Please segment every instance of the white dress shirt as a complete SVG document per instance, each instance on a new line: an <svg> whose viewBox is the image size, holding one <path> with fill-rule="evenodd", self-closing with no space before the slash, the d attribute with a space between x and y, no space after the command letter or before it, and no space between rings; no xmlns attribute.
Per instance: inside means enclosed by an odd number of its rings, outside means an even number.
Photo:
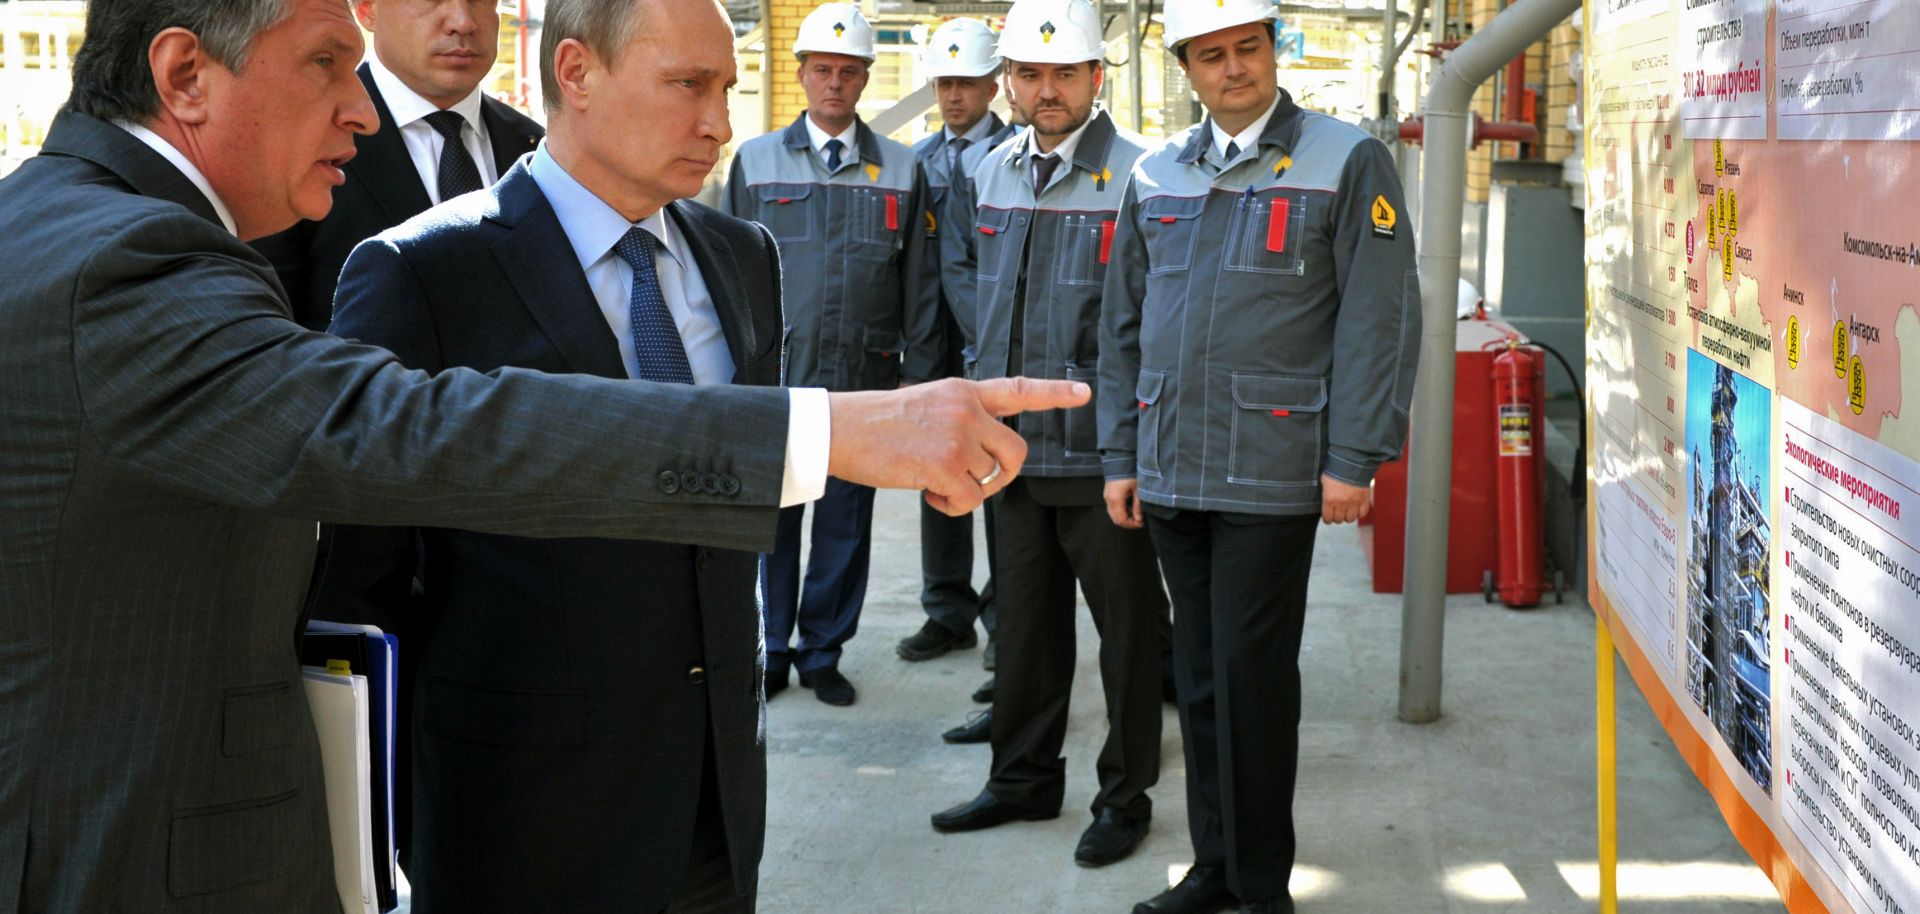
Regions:
<svg viewBox="0 0 1920 914"><path fill-rule="evenodd" d="M659 243L654 265L662 293L680 335L697 385L731 384L735 367L713 300L684 236L664 208L633 224L571 176L551 155L543 141L531 161L530 173L556 214L599 308L619 346L623 364L630 379L640 376L631 327L632 268L614 251L618 242L635 225L651 233ZM786 471L781 500L783 507L814 500L824 495L830 426L826 391L819 389L791 389Z"/></svg>
<svg viewBox="0 0 1920 914"><path fill-rule="evenodd" d="M1279 97L1276 92L1275 99L1261 116L1237 134L1227 135L1216 120L1209 119L1215 153L1224 163L1228 144L1233 143L1237 144L1239 153L1243 155L1257 147L1259 138L1266 128L1278 105Z"/></svg>
<svg viewBox="0 0 1920 914"><path fill-rule="evenodd" d="M145 126L127 121L115 120L115 124L128 132L173 164L205 196L226 230L237 237L237 226L228 208L215 192L202 172L173 145Z"/></svg>
<svg viewBox="0 0 1920 914"><path fill-rule="evenodd" d="M1077 146L1098 111L1097 109L1089 116L1088 120L1057 144L1051 152L1042 152L1039 147L1039 135L1030 127L1026 133L1026 147L1028 159L1029 185L1038 174L1038 160L1051 156L1058 157L1062 165L1070 169ZM1062 172L1060 166L1056 166L1049 184L1061 178Z"/></svg>
<svg viewBox="0 0 1920 914"><path fill-rule="evenodd" d="M855 144L858 127L857 121L837 136L829 134L809 116L804 119L813 147L823 163L828 160L829 154L824 147L829 140L838 139L843 144L840 153L842 165L859 159Z"/></svg>
<svg viewBox="0 0 1920 914"><path fill-rule="evenodd" d="M370 73L392 117L392 124L381 124L381 129L397 129L432 204L441 203L438 186L439 162L444 146L444 137L424 119L442 109L417 94L382 64L374 52L365 57ZM484 186L489 186L497 180L498 175L482 113L482 93L477 86L470 94L447 110L460 114L465 123L461 133L463 143L478 169Z"/></svg>

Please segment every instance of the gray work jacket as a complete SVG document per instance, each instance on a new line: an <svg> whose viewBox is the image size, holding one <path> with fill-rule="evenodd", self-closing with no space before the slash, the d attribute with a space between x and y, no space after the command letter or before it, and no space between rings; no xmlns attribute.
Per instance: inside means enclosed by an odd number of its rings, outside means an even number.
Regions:
<svg viewBox="0 0 1920 914"><path fill-rule="evenodd" d="M957 284L953 301L971 352L968 375L982 379L1017 376L1097 382L1102 291L1126 174L1147 147L1142 139L1118 130L1106 110L1096 109L1069 160L1060 164L1037 198L1033 190L1030 140L1025 133L997 146L975 170L972 194L965 186L954 188L948 208L948 224L969 229L942 235L943 259L974 280ZM1095 403L1080 408L1023 414L1015 422L1030 448L1022 473L1044 477L1099 477L1102 472ZM1010 364L1016 310L1020 313L1021 363Z"/></svg>
<svg viewBox="0 0 1920 914"><path fill-rule="evenodd" d="M1170 508L1276 515L1320 512L1322 473L1357 486L1369 484L1378 465L1396 456L1404 443L1420 333L1419 297L1412 232L1393 159L1384 145L1349 124L1297 107L1285 91L1255 148L1224 164L1213 149L1210 118L1140 160L1130 175L1108 270L1101 332L1100 439L1107 479L1138 477L1141 501Z"/></svg>
<svg viewBox="0 0 1920 914"><path fill-rule="evenodd" d="M939 271L927 229L927 186L913 152L904 145L876 135L857 121L855 147L832 174L811 143L803 113L787 129L746 141L735 155L721 200L722 211L763 224L774 237L780 254L788 352L786 384L840 391L896 388L901 380L920 381L936 377L941 341L938 321Z"/></svg>
<svg viewBox="0 0 1920 914"><path fill-rule="evenodd" d="M989 130L985 139L970 145L960 152L961 175L950 175L949 139L944 129L917 142L912 148L919 160L928 183L929 197L927 208L929 214L928 231L937 238L943 229L950 188L954 185L969 182L974 171L989 152L1008 139L1021 133L1022 128L1001 121L997 114L988 111ZM959 270L949 258L942 256L940 268L943 305L951 309L953 298L953 285L957 282L970 281L970 275ZM945 243L935 240L936 249L944 251ZM954 226L954 230L971 230L971 226Z"/></svg>

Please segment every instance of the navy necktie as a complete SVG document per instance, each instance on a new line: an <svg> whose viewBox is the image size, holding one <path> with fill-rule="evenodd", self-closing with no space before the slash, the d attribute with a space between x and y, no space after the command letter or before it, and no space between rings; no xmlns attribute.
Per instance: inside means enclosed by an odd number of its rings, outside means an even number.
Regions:
<svg viewBox="0 0 1920 914"><path fill-rule="evenodd" d="M682 339L662 293L655 265L655 255L659 244L652 234L637 226L630 229L615 246L615 252L633 269L633 280L629 306L631 329L640 379L656 382L694 384L694 379Z"/></svg>
<svg viewBox="0 0 1920 914"><path fill-rule="evenodd" d="M830 172L838 171L842 164L841 152L845 145L838 138L828 140L823 147L827 153L827 166Z"/></svg>
<svg viewBox="0 0 1920 914"><path fill-rule="evenodd" d="M1036 157L1035 162L1033 188L1034 194L1037 198L1049 183L1061 161L1057 155L1050 155Z"/></svg>
<svg viewBox="0 0 1920 914"><path fill-rule="evenodd" d="M1240 155L1240 150L1236 142L1230 140L1225 149L1224 156L1224 160L1227 164L1232 162Z"/></svg>
<svg viewBox="0 0 1920 914"><path fill-rule="evenodd" d="M445 139L438 165L437 187L439 199L443 202L465 193L481 189L484 185L480 172L462 140L463 116L453 111L442 110L427 115L425 121Z"/></svg>
<svg viewBox="0 0 1920 914"><path fill-rule="evenodd" d="M964 138L955 138L949 142L949 183L956 183L964 177L962 167L962 156L970 141Z"/></svg>

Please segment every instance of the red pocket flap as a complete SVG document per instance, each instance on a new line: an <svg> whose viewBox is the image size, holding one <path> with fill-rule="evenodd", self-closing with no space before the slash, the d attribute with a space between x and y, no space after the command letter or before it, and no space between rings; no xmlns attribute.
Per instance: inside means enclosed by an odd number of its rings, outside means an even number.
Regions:
<svg viewBox="0 0 1920 914"><path fill-rule="evenodd" d="M899 227L899 200L897 195L889 193L885 197L885 228L889 231L897 231Z"/></svg>
<svg viewBox="0 0 1920 914"><path fill-rule="evenodd" d="M1283 198L1275 198L1271 204L1266 246L1271 253L1285 253L1290 204L1290 200Z"/></svg>
<svg viewBox="0 0 1920 914"><path fill-rule="evenodd" d="M1116 229L1116 223L1113 219L1101 222L1101 237L1098 262L1104 265L1109 263L1112 246Z"/></svg>

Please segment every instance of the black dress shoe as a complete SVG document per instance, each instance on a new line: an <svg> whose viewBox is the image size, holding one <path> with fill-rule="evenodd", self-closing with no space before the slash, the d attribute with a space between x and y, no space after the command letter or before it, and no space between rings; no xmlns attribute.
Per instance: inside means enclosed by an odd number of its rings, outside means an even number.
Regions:
<svg viewBox="0 0 1920 914"><path fill-rule="evenodd" d="M973 744L989 742L992 713L990 709L971 715L966 723L947 730L942 735L942 740L950 744Z"/></svg>
<svg viewBox="0 0 1920 914"><path fill-rule="evenodd" d="M922 661L936 658L955 650L972 648L978 644L978 638L971 626L963 633L956 633L930 618L917 633L901 640L896 647L897 656L909 661Z"/></svg>
<svg viewBox="0 0 1920 914"><path fill-rule="evenodd" d="M1240 909L1240 914L1294 914L1295 908L1289 895L1282 895L1274 898L1245 902Z"/></svg>
<svg viewBox="0 0 1920 914"><path fill-rule="evenodd" d="M1084 832L1074 853L1075 862L1082 867L1101 867L1126 858L1136 849L1148 830L1147 821L1135 821L1119 810L1111 807L1102 807L1095 815L1094 821Z"/></svg>
<svg viewBox="0 0 1920 914"><path fill-rule="evenodd" d="M977 703L991 704L994 698L995 690L995 679L991 678L974 691L971 696L972 700Z"/></svg>
<svg viewBox="0 0 1920 914"><path fill-rule="evenodd" d="M1134 914L1215 914L1233 905L1236 900L1227 889L1224 867L1193 865L1180 882L1132 908Z"/></svg>
<svg viewBox="0 0 1920 914"><path fill-rule="evenodd" d="M855 687L835 668L830 667L810 672L802 672L799 678L802 686L813 690L817 699L828 704L838 706L848 706L855 702L856 694Z"/></svg>
<svg viewBox="0 0 1920 914"><path fill-rule="evenodd" d="M982 830L1011 822L1051 820L1059 817L1059 810L1036 811L1023 808L1000 800L984 789L975 799L932 815L931 822L934 830L946 833Z"/></svg>
<svg viewBox="0 0 1920 914"><path fill-rule="evenodd" d="M764 675L764 694L767 699L771 699L778 693L786 689L789 685L789 670L783 667L778 669L768 667Z"/></svg>

